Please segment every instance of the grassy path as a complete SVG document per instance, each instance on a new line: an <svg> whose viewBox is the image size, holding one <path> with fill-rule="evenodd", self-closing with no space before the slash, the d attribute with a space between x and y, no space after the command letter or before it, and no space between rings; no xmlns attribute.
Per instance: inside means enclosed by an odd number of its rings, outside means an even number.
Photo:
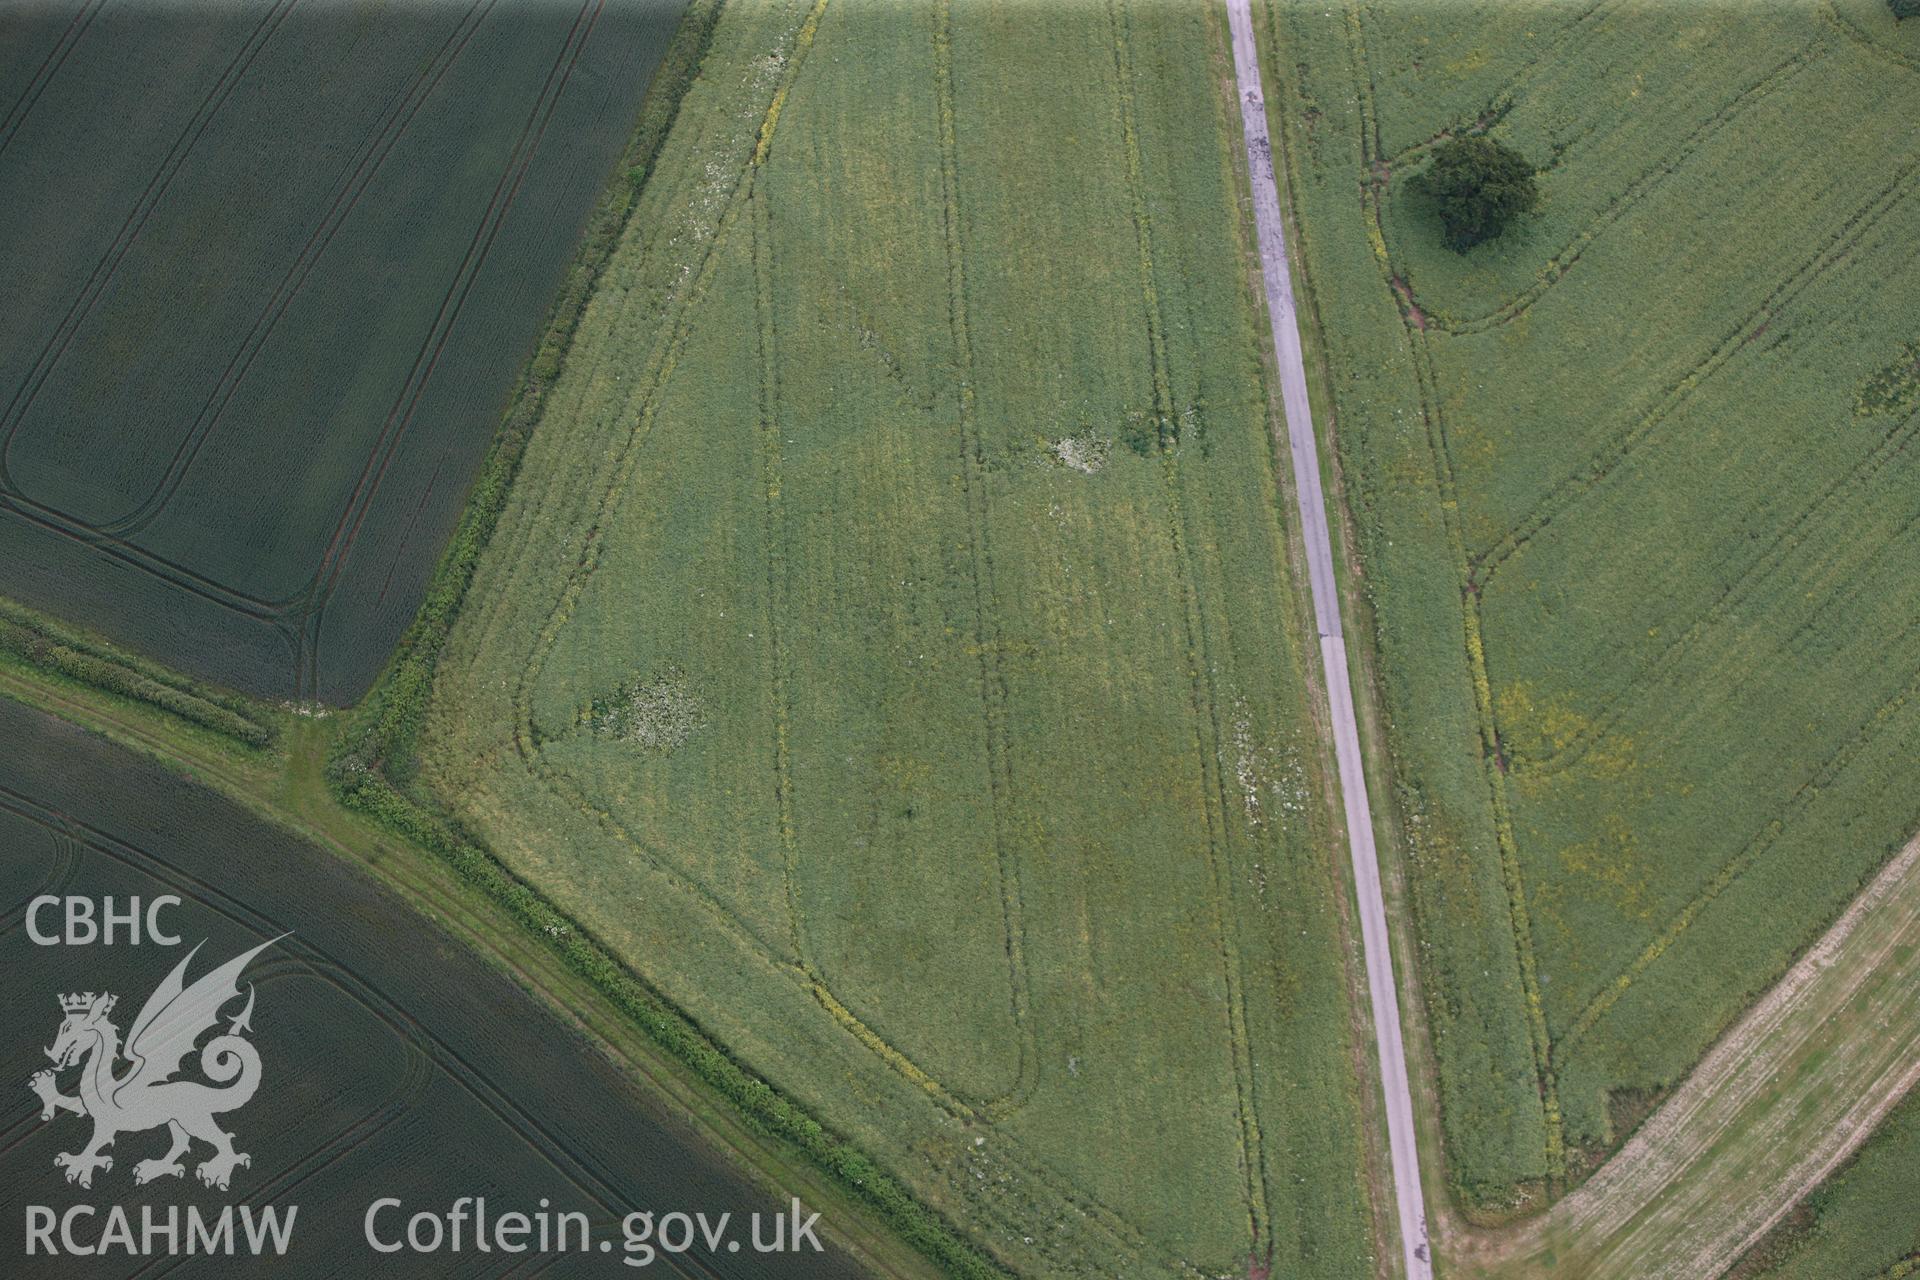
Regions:
<svg viewBox="0 0 1920 1280"><path fill-rule="evenodd" d="M1912 1016L1913 991L1920 986L1920 839L1891 861L1832 928L1732 1030L1611 1161L1546 1215L1464 1251L1481 1262L1473 1271L1491 1276L1695 1278L1720 1275L1856 1148L1920 1076L1920 1020Z"/></svg>

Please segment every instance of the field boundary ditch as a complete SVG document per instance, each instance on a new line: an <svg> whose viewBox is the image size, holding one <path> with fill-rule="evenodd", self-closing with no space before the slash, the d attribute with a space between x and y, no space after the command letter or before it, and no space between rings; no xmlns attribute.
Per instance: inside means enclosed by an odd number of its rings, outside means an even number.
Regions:
<svg viewBox="0 0 1920 1280"><path fill-rule="evenodd" d="M1564 1132L1531 933L1524 878L1506 795L1504 765L1484 651L1478 594L1473 588L1443 417L1433 390L1434 377L1427 337L1417 317L1400 307L1400 317L1414 367L1418 398L1461 603L1463 625L1462 650L1473 690L1481 757L1512 934L1526 1007L1524 1011L1546 1132L1545 1157L1550 1181L1563 1179L1566 1167ZM1347 9L1353 86L1359 108L1360 148L1364 169L1371 171L1380 151L1375 92L1364 33L1356 6ZM1376 185L1364 188L1362 206L1383 288L1393 290L1393 269L1386 247L1381 194Z"/></svg>

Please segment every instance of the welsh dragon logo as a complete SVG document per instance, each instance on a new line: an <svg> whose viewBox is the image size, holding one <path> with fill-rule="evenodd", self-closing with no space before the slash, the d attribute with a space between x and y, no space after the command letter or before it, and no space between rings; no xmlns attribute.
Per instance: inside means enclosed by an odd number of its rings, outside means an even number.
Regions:
<svg viewBox="0 0 1920 1280"><path fill-rule="evenodd" d="M135 1184L184 1175L183 1157L196 1139L214 1148L214 1154L197 1164L194 1174L207 1186L226 1190L236 1166L250 1166L250 1156L234 1149L233 1136L218 1126L213 1117L239 1109L252 1099L260 1083L261 1065L257 1049L247 1039L255 996L250 983L244 1008L199 1049L199 1069L212 1084L174 1078L202 1035L220 1021L220 1010L240 995L236 981L248 963L277 938L246 952L186 986L185 974L200 946L196 945L149 997L129 1029L124 1045L110 1017L118 997L107 993L68 994L59 998L64 1017L52 1047L45 1051L55 1067L36 1073L28 1083L42 1101L41 1120L50 1120L63 1110L94 1120L93 1138L79 1151L54 1157L69 1182L90 1189L95 1170L110 1171L114 1162L105 1152L120 1134L167 1127L172 1144L163 1156L139 1161L133 1169ZM60 1094L56 1074L79 1064L78 1095Z"/></svg>

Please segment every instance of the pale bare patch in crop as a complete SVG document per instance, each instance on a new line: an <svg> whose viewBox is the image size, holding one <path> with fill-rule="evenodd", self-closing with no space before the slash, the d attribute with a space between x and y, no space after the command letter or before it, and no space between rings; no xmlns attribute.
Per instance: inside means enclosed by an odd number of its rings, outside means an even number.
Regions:
<svg viewBox="0 0 1920 1280"><path fill-rule="evenodd" d="M1300 760L1291 747L1279 747L1258 737L1245 699L1237 699L1230 743L1233 758L1230 762L1246 820L1250 828L1259 829L1276 819L1283 821L1285 815L1305 812L1310 792Z"/></svg>
<svg viewBox="0 0 1920 1280"><path fill-rule="evenodd" d="M664 753L679 747L707 724L704 702L694 692L686 675L677 668L671 668L653 677L638 677L622 686L612 697L594 702L586 721L596 737L628 743L649 751Z"/></svg>
<svg viewBox="0 0 1920 1280"><path fill-rule="evenodd" d="M1078 434L1059 438L1048 442L1047 454L1055 464L1086 475L1095 475L1106 466L1112 453L1113 439L1097 430L1090 430Z"/></svg>

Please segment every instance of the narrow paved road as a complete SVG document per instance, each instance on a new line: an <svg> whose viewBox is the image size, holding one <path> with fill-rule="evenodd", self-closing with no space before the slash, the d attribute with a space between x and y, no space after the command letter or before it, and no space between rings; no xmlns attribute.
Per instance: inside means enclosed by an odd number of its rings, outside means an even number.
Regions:
<svg viewBox="0 0 1920 1280"><path fill-rule="evenodd" d="M1325 497L1323 491L1256 50L1247 0L1228 0L1235 73L1243 121L1261 263L1278 367L1321 653L1359 910L1387 1122L1393 1180L1407 1276L1412 1280L1430 1280L1433 1274L1419 1171L1413 1115L1384 903L1341 623Z"/></svg>

